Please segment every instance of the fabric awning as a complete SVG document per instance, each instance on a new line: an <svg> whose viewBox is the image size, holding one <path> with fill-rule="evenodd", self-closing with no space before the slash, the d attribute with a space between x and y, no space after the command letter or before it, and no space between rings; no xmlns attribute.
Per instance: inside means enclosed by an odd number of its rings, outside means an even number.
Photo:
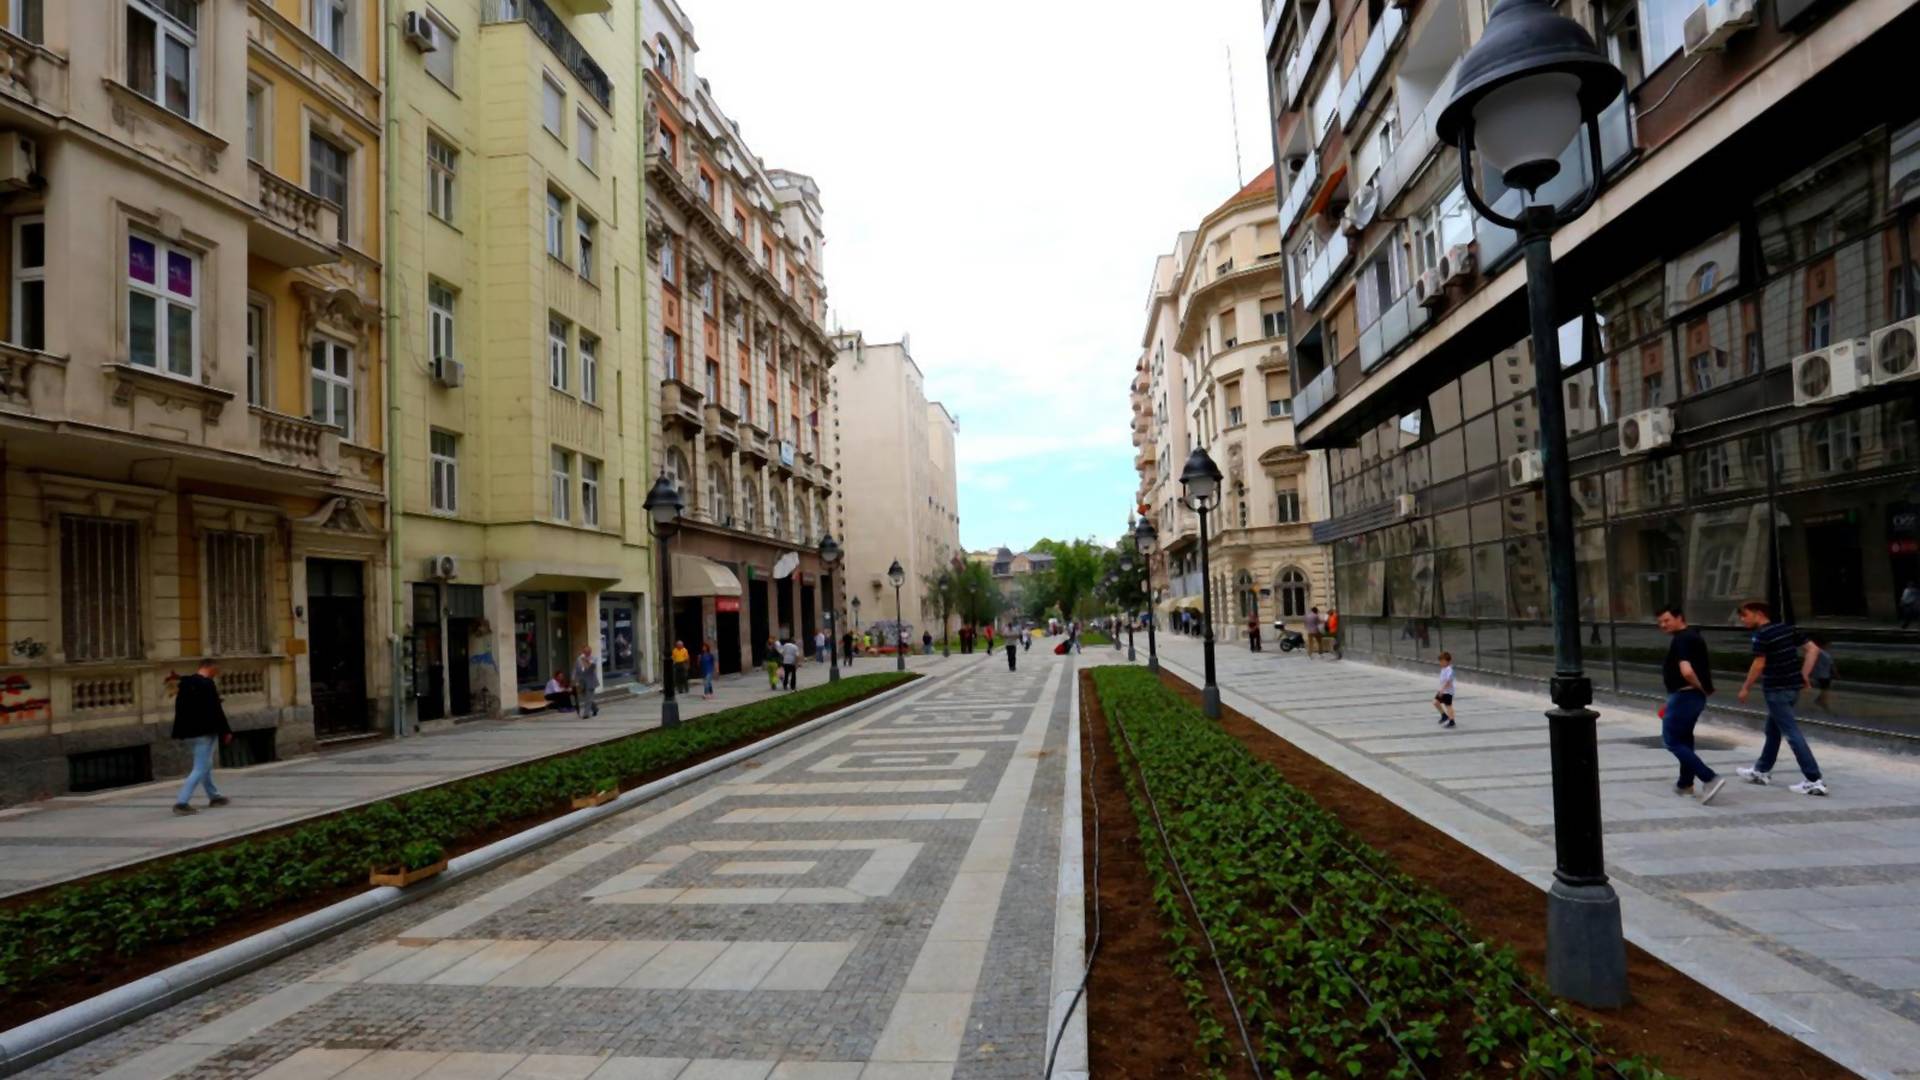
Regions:
<svg viewBox="0 0 1920 1080"><path fill-rule="evenodd" d="M1162 611L1169 614L1179 611L1200 611L1202 607L1202 599L1197 595L1177 597L1164 601L1160 606Z"/></svg>
<svg viewBox="0 0 1920 1080"><path fill-rule="evenodd" d="M742 592L740 582L733 572L723 565L701 556L676 552L672 554L673 593L676 598L727 597L739 597Z"/></svg>

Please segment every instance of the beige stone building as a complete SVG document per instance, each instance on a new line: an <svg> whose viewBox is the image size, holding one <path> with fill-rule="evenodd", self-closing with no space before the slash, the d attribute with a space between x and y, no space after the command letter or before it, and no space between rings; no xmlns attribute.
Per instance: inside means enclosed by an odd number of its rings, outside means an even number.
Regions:
<svg viewBox="0 0 1920 1080"><path fill-rule="evenodd" d="M838 357L833 368L833 395L838 423L837 454L842 488L836 515L846 551L847 602L858 599L862 624L895 619L895 603L886 572L896 558L907 575L900 596L900 616L915 640L925 628L938 633L938 613L922 606L923 580L961 553L955 455L958 424L940 403L926 401L923 374L910 355L910 342L870 343L858 331L837 335Z"/></svg>
<svg viewBox="0 0 1920 1080"><path fill-rule="evenodd" d="M646 174L648 393L659 392L650 432L658 468L678 484L688 505L673 544L673 636L696 648L699 640L714 640L722 673L761 663L770 636L792 633L808 639L827 622L817 545L827 530L837 480L831 452L833 421L828 372L836 351L825 330L824 227L819 187L805 174L764 167L695 69L697 46L691 21L674 0L644 0L642 11L649 105Z"/></svg>
<svg viewBox="0 0 1920 1080"><path fill-rule="evenodd" d="M5 342L0 348L0 641L0 801L121 785L185 771L186 752L169 738L174 679L215 656L237 741L222 754L232 763L298 752L327 737L382 730L391 671L381 273L381 24L359 5L314 5L292 0L12 0L0 39L0 202Z"/></svg>
<svg viewBox="0 0 1920 1080"><path fill-rule="evenodd" d="M1204 446L1224 473L1219 509L1208 517L1211 584L1216 637L1241 638L1249 622L1300 621L1310 606L1327 606L1332 579L1328 552L1312 540L1310 523L1328 513L1322 470L1296 445L1289 406L1288 352L1284 335L1284 288L1273 194L1273 171L1268 170L1178 239L1174 253L1157 260L1143 351L1133 384L1142 501L1162 536L1155 563L1156 585L1164 591L1160 612L1201 608L1198 517L1180 504L1179 475L1192 448Z"/></svg>

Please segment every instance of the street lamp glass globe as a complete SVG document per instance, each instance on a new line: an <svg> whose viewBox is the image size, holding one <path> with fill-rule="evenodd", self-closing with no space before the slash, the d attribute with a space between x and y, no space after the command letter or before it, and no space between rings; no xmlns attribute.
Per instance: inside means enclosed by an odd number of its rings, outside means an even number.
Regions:
<svg viewBox="0 0 1920 1080"><path fill-rule="evenodd" d="M1134 531L1134 541L1136 548L1142 556L1150 554L1157 540L1157 532L1149 520L1142 517Z"/></svg>
<svg viewBox="0 0 1920 1080"><path fill-rule="evenodd" d="M1183 499L1190 508L1198 511L1211 510L1215 504L1222 475L1217 465L1203 448L1195 447L1185 463L1180 479L1183 490Z"/></svg>
<svg viewBox="0 0 1920 1080"><path fill-rule="evenodd" d="M896 559L892 563L886 575L895 587L903 586L906 575L904 570Z"/></svg>
<svg viewBox="0 0 1920 1080"><path fill-rule="evenodd" d="M1123 552L1119 560L1119 565L1122 571L1126 571L1130 572L1134 566L1134 561L1130 552Z"/></svg>
<svg viewBox="0 0 1920 1080"><path fill-rule="evenodd" d="M833 566L840 560L842 553L840 546L829 533L823 536L818 547L818 553L822 563L828 566Z"/></svg>
<svg viewBox="0 0 1920 1080"><path fill-rule="evenodd" d="M643 501L643 508L649 513L657 528L671 527L676 521L684 505L680 492L669 477L662 473L657 479Z"/></svg>
<svg viewBox="0 0 1920 1080"><path fill-rule="evenodd" d="M1523 77L1490 90L1472 107L1473 135L1478 151L1509 185L1533 191L1559 173L1558 157L1574 138L1582 121L1579 78L1567 72L1552 71Z"/></svg>

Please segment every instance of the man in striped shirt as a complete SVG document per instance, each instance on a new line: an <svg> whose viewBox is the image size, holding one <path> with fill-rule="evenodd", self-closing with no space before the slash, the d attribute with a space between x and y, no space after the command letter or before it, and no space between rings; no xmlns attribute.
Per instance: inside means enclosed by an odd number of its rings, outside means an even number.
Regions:
<svg viewBox="0 0 1920 1080"><path fill-rule="evenodd" d="M1824 796L1829 794L1816 761L1799 727L1794 710L1799 690L1811 685L1811 673L1822 651L1789 624L1775 621L1769 604L1751 600L1739 608L1739 619L1752 633L1753 660L1737 699L1744 705L1756 680L1760 682L1768 713L1761 756L1752 767L1739 767L1737 774L1752 784L1767 785L1784 736L1805 779L1790 788L1798 794Z"/></svg>

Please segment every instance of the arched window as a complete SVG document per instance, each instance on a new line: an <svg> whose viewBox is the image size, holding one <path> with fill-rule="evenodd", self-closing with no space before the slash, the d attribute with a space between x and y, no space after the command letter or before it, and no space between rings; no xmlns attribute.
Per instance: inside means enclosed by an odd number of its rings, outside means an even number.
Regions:
<svg viewBox="0 0 1920 1080"><path fill-rule="evenodd" d="M665 473L668 478L681 493L689 505L685 508L690 510L695 493L690 487L692 476L684 453L678 447L669 447L665 457Z"/></svg>
<svg viewBox="0 0 1920 1080"><path fill-rule="evenodd" d="M768 528L772 535L777 538L782 537L785 518L785 511L784 500L777 492L770 496L768 506Z"/></svg>
<svg viewBox="0 0 1920 1080"><path fill-rule="evenodd" d="M824 538L828 533L826 509L824 503L816 503L814 514L815 524L815 531L818 537Z"/></svg>
<svg viewBox="0 0 1920 1080"><path fill-rule="evenodd" d="M1251 573L1242 569L1235 577L1235 585L1239 608L1239 618L1243 620L1257 617L1258 604Z"/></svg>
<svg viewBox="0 0 1920 1080"><path fill-rule="evenodd" d="M710 463L707 468L706 491L706 504L714 523L724 525L729 524L730 509L724 496L726 490L722 473L718 463Z"/></svg>
<svg viewBox="0 0 1920 1080"><path fill-rule="evenodd" d="M661 78L670 83L675 82L675 68L676 64L674 51L663 35L657 35L655 43L654 68Z"/></svg>
<svg viewBox="0 0 1920 1080"><path fill-rule="evenodd" d="M750 531L755 530L757 521L758 501L754 487L749 483L742 489L742 497L741 528Z"/></svg>
<svg viewBox="0 0 1920 1080"><path fill-rule="evenodd" d="M1304 617L1309 610L1310 588L1306 573L1298 567L1288 566L1278 576L1276 592L1279 600L1282 617Z"/></svg>

